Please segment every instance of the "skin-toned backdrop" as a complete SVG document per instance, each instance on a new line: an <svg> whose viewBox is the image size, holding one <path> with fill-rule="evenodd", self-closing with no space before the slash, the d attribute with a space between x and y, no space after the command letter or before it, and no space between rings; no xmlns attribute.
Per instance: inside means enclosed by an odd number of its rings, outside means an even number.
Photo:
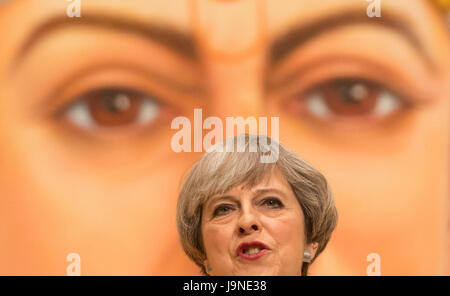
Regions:
<svg viewBox="0 0 450 296"><path fill-rule="evenodd" d="M198 275L200 270L182 253L175 226L176 201L182 178L202 153L174 153L171 148L171 120L180 115L193 119L193 108L201 108L204 116L265 116L280 117L280 141L323 173L332 185L339 214L338 226L327 248L310 269L312 275L366 275L368 253L380 254L382 275L448 274L448 157L450 78L449 32L442 13L425 0L382 0L382 18L369 18L366 14L368 2L361 0L278 0L255 1L166 0L82 1L82 18L67 18L68 1L12 0L0 7L0 249L0 274L66 274L66 255L73 252L81 256L81 274L86 275ZM122 112L113 112L97 102L104 94L126 96Z"/></svg>

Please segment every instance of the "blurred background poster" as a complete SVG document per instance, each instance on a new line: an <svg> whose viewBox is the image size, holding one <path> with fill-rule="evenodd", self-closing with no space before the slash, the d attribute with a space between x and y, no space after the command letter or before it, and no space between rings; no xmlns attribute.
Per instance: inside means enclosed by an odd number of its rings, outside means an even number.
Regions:
<svg viewBox="0 0 450 296"><path fill-rule="evenodd" d="M182 181L192 166L206 150L201 141L214 128L203 124L210 115L219 118L225 134L227 117L268 118L267 136L278 132L280 142L321 171L331 184L339 214L339 222L327 248L311 268L311 275L449 275L449 195L450 1L415 0L123 0L1 0L0 10L0 275L65 275L71 272L83 275L200 275L200 271L181 250L175 222L176 203ZM189 119L192 130L184 151L173 149L173 140L179 129L172 121L181 116ZM271 118L278 118L276 129Z"/></svg>

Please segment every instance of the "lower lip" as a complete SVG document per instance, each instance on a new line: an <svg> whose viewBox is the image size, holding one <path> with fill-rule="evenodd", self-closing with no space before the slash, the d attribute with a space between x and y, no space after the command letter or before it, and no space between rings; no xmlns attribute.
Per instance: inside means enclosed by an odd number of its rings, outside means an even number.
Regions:
<svg viewBox="0 0 450 296"><path fill-rule="evenodd" d="M244 254L243 252L239 252L239 256L243 259L250 260L255 260L261 257L266 253L267 249L263 249L258 252L259 253L251 254Z"/></svg>

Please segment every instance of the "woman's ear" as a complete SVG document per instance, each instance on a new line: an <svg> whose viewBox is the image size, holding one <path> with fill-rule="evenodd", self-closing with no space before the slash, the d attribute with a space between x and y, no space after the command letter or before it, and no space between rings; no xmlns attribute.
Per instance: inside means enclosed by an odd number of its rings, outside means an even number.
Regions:
<svg viewBox="0 0 450 296"><path fill-rule="evenodd" d="M318 243L316 242L312 242L314 243L310 243L305 246L305 251L307 251L310 255L310 259L308 260L312 261L315 257L318 247Z"/></svg>
<svg viewBox="0 0 450 296"><path fill-rule="evenodd" d="M203 265L207 274L210 275L211 275L211 272L212 270L209 264L207 259L206 258L203 262Z"/></svg>

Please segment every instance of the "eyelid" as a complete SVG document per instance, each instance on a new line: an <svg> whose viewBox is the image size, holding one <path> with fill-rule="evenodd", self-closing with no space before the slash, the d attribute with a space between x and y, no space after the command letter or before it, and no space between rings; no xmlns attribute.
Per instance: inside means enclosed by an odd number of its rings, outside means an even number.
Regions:
<svg viewBox="0 0 450 296"><path fill-rule="evenodd" d="M164 86L158 83L150 77L141 69L129 65L125 66L117 64L109 64L99 67L98 66L76 73L61 83L44 98L40 99L38 104L33 106L33 110L38 110L37 115L42 113L58 115L58 110L67 105L76 98L87 92L105 88L122 89L131 89L151 95L155 98L160 98L158 104L169 104L176 106L183 103L190 104L189 99L189 94L179 94L173 91L173 89ZM185 98L181 101L179 97Z"/></svg>
<svg viewBox="0 0 450 296"><path fill-rule="evenodd" d="M360 83L370 88L377 88L381 91L387 91L396 97L400 100L400 104L407 106L413 104L412 100L408 97L405 97L402 93L398 93L396 90L386 86L382 84L377 81L374 81L359 77L337 77L339 78L331 79L327 80L306 90L302 92L307 95L319 92L326 87L335 85L336 87L341 86L339 83L346 83L351 84L356 83ZM301 99L305 98L303 96Z"/></svg>
<svg viewBox="0 0 450 296"><path fill-rule="evenodd" d="M261 203L268 202L266 201L274 200L280 203L280 204L284 204L283 203L280 197L274 196L265 196L267 197L263 197L260 202Z"/></svg>
<svg viewBox="0 0 450 296"><path fill-rule="evenodd" d="M222 203L215 205L213 208L212 215L213 217L217 216L216 214L216 210L217 211L222 207L228 207L232 209L236 208L235 207L235 205L228 203Z"/></svg>
<svg viewBox="0 0 450 296"><path fill-rule="evenodd" d="M164 104L160 103L160 100L149 94L130 89L102 88L86 92L83 96L76 98L66 106L59 110L61 117L67 119L73 124L85 130L102 127L102 123L108 125L111 121L98 122L94 112L90 109L98 107L99 101L101 106L105 107L105 99L116 101L118 97L124 99L127 106L124 108L128 111L134 109L134 116L126 120L135 119L127 122L122 122L113 127L132 124L139 125L142 127L154 122L160 118L165 108ZM138 107L133 108L133 104L135 106L138 101Z"/></svg>
<svg viewBox="0 0 450 296"><path fill-rule="evenodd" d="M372 59L344 56L332 56L319 61L309 63L294 71L286 75L277 81L269 82L268 88L268 92L273 93L279 93L281 97L289 98L296 96L300 93L306 93L309 91L334 80L349 79L356 79L369 82L383 87L399 96L405 103L418 104L428 103L429 94L426 90L421 88L402 73L393 69L390 69Z"/></svg>
<svg viewBox="0 0 450 296"><path fill-rule="evenodd" d="M134 89L131 87L122 87L112 86L104 85L106 86L93 87L95 88L85 90L78 96L68 99L66 103L61 103L61 106L54 112L54 116L60 116L76 104L81 102L86 101L88 96L97 92L102 91L112 91L120 93L133 94L138 94L146 97L146 99L151 101L158 105L162 109L166 104L162 99L155 95L139 89Z"/></svg>
<svg viewBox="0 0 450 296"><path fill-rule="evenodd" d="M235 204L231 201L221 201L219 202L214 204L212 208L213 208L213 210L217 209L220 206L225 206L223 205L230 206L235 206Z"/></svg>

